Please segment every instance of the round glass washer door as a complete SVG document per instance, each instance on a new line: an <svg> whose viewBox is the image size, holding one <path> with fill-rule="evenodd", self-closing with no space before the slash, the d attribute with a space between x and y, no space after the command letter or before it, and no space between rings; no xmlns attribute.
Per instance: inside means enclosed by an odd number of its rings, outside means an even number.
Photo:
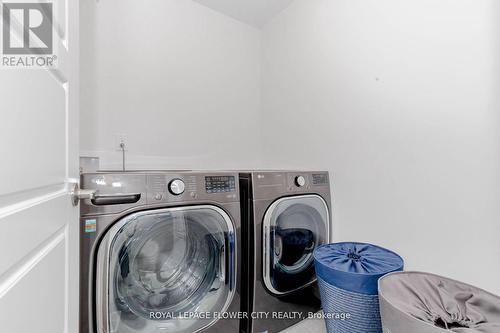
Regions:
<svg viewBox="0 0 500 333"><path fill-rule="evenodd" d="M226 311L234 294L235 272L235 246L234 227L228 215L216 206L194 206L189 207L152 210L133 214L117 222L106 235L98 252L96 296L97 324L99 333L164 332L168 331L183 332L195 332L213 324L218 318L198 318L195 313L214 313Z"/></svg>
<svg viewBox="0 0 500 333"><path fill-rule="evenodd" d="M272 204L265 214L263 224L263 279L268 290L277 295L284 295L305 287L316 281L313 256L313 252L316 247L327 242L329 238L329 215L327 203L319 195L302 195L304 196L286 197L279 199Z"/></svg>

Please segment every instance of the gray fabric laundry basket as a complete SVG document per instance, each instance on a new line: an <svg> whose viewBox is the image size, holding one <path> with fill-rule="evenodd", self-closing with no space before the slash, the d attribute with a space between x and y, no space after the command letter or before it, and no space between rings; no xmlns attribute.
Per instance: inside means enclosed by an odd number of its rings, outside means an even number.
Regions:
<svg viewBox="0 0 500 333"><path fill-rule="evenodd" d="M393 252L374 245L361 243L337 243L319 246L314 252L315 265L326 324L328 333L381 333L382 331L379 308L378 291L378 279L386 273L403 270L403 259Z"/></svg>
<svg viewBox="0 0 500 333"><path fill-rule="evenodd" d="M379 290L380 308L384 333L441 333L448 332L471 333L500 333L500 297L496 296L481 289L450 279L427 273L413 272L402 272L387 275L379 281Z"/></svg>

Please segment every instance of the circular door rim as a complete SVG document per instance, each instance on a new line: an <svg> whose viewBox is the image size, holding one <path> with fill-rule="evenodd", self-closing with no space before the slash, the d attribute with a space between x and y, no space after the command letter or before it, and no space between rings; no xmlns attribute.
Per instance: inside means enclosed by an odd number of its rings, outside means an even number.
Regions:
<svg viewBox="0 0 500 333"><path fill-rule="evenodd" d="M158 208L141 211L128 215L119 219L104 235L101 243L98 248L95 290L95 299L96 305L95 309L96 315L97 333L109 333L109 310L108 306L109 298L109 271L110 253L113 242L117 234L121 228L132 221L137 217L153 213L157 213L181 211L187 211L201 209L210 209L220 214L225 222L228 229L228 233L234 235L234 241L233 252L228 251L228 255L234 256L234 262L230 275L234 281L230 281L230 285L236 286L237 259L237 240L234 223L228 213L218 206L208 204L200 205L185 206L166 208ZM229 294L220 312L225 312L229 307L233 299L237 289L234 287L229 290ZM202 331L215 324L218 320L216 317L213 321L193 332L194 333Z"/></svg>
<svg viewBox="0 0 500 333"><path fill-rule="evenodd" d="M280 296L289 294L310 286L317 281L316 277L309 282L297 288L283 292L277 290L272 284L270 274L271 252L270 245L270 235L271 217L279 204L285 201L306 198L317 198L323 203L326 213L326 220L325 222L327 235L326 242L330 242L330 214L327 202L323 197L317 194L308 194L306 195L299 195L283 197L276 200L269 206L264 215L262 233L263 276L263 280L266 288L274 294Z"/></svg>

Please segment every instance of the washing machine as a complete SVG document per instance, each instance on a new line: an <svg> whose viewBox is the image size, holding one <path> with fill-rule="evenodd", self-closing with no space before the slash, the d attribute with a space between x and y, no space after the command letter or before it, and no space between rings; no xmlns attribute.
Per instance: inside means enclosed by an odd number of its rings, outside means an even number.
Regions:
<svg viewBox="0 0 500 333"><path fill-rule="evenodd" d="M314 267L313 252L316 247L330 241L331 199L328 172L276 171L240 172L240 192L244 249L243 260L252 263L245 267L243 273L249 288L245 289L242 299L251 314L249 320L245 324L244 330L249 333L278 332L308 317L310 313L315 313L321 308Z"/></svg>
<svg viewBox="0 0 500 333"><path fill-rule="evenodd" d="M240 328L240 309L241 275L240 248L241 236L238 174L221 172L98 172L81 175L81 188L96 191L92 198L81 202L81 254L80 333L146 333L238 332ZM230 320L223 315L233 313Z"/></svg>

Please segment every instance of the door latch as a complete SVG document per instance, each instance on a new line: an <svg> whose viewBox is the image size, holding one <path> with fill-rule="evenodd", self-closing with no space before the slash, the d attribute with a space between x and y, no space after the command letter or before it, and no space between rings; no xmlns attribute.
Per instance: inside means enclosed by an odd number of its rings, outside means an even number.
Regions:
<svg viewBox="0 0 500 333"><path fill-rule="evenodd" d="M96 190L88 190L80 189L78 183L75 183L73 189L71 193L71 198L73 206L77 206L80 200L84 200L86 199L93 200L95 196Z"/></svg>

